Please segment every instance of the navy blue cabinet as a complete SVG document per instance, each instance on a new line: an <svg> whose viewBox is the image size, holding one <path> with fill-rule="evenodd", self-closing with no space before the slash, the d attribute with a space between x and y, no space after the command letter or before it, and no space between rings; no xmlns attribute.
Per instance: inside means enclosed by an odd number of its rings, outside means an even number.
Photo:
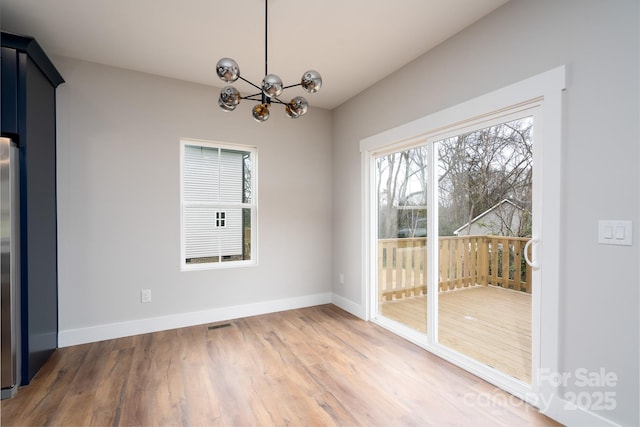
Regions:
<svg viewBox="0 0 640 427"><path fill-rule="evenodd" d="M9 137L18 144L19 150L20 270L20 341L21 385L28 384L57 346L58 323L57 274L56 161L56 89L64 80L34 38L1 32L1 124L2 136Z"/></svg>

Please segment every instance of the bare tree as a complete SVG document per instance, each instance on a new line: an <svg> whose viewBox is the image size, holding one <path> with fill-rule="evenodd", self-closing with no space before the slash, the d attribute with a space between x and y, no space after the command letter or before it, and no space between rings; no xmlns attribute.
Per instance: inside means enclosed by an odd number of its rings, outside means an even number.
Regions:
<svg viewBox="0 0 640 427"><path fill-rule="evenodd" d="M528 118L497 125L438 142L439 164L439 190L441 234L447 234L489 209L497 205L504 199L508 199L526 211L530 211L531 202L532 156L532 120ZM514 231L511 226L503 229L515 234L521 235L531 228L524 223ZM502 222L511 224L511 220L506 216ZM522 215L525 222L530 220L530 215Z"/></svg>
<svg viewBox="0 0 640 427"><path fill-rule="evenodd" d="M531 211L532 158L532 118L525 118L445 139L434 144L437 150L439 217L440 235L451 235L453 231L507 198L525 212ZM417 222L426 217L428 178L428 147L423 145L377 158L377 169L379 233L381 238L395 237L399 227L411 227L415 230ZM514 213L505 211L502 221L505 225L501 232L522 236L530 232L530 214L520 215L520 225L513 227ZM403 216L403 212L412 214Z"/></svg>
<svg viewBox="0 0 640 427"><path fill-rule="evenodd" d="M413 209L423 209L426 204L427 175L426 170L426 147L417 147L412 149L398 152L379 158L377 164L379 236L383 238L396 237L399 227L408 226L415 228L415 219L407 224L402 212ZM423 212L421 216L425 217L427 213Z"/></svg>

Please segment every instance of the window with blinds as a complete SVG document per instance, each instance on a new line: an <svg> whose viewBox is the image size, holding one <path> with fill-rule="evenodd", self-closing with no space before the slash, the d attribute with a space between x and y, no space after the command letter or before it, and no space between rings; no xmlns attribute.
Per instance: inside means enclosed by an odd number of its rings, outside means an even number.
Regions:
<svg viewBox="0 0 640 427"><path fill-rule="evenodd" d="M243 264L255 264L255 236L256 212L255 173L256 169L255 148L197 141L183 141L181 145L181 167L182 237L181 264L183 269L193 269L210 268Z"/></svg>

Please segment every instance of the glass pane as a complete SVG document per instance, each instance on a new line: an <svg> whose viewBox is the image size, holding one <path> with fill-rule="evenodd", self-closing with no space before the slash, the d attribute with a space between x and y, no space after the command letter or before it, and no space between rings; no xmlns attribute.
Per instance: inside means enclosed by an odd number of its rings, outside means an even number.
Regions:
<svg viewBox="0 0 640 427"><path fill-rule="evenodd" d="M439 288L438 299L438 338L440 343L527 383L531 382L531 272L523 258L523 248L531 236L532 152L533 118L524 118L446 139L436 143L438 158L439 249L438 254Z"/></svg>
<svg viewBox="0 0 640 427"><path fill-rule="evenodd" d="M185 262L189 264L213 262L218 262L219 252L217 243L219 230L215 225L216 209L210 206L185 206L183 215L185 248Z"/></svg>
<svg viewBox="0 0 640 427"><path fill-rule="evenodd" d="M184 201L189 202L214 202L219 200L218 193L219 184L218 149L206 147L185 145L183 172L184 176Z"/></svg>
<svg viewBox="0 0 640 427"><path fill-rule="evenodd" d="M238 261L251 259L251 209L248 208L244 209L230 209L228 216L228 232L221 234L220 245L222 254L221 259L222 262Z"/></svg>
<svg viewBox="0 0 640 427"><path fill-rule="evenodd" d="M239 208L231 208L225 210L225 224L218 227L219 233L217 242L222 262L237 261L243 259L243 236L244 232L243 215L243 209Z"/></svg>
<svg viewBox="0 0 640 427"><path fill-rule="evenodd" d="M241 151L221 149L218 167L220 171L218 189L220 202L227 203L242 203L245 196L245 185L244 166L245 162L244 158L246 153Z"/></svg>
<svg viewBox="0 0 640 427"><path fill-rule="evenodd" d="M253 158L249 152L243 152L243 198L242 202L247 204L251 204L253 199Z"/></svg>
<svg viewBox="0 0 640 427"><path fill-rule="evenodd" d="M408 150L391 154L378 158L376 170L378 212L378 273L377 277L378 299L378 312L388 318L392 319L420 332L426 333L426 306L427 260L426 256L427 234L427 163L428 151L425 145Z"/></svg>

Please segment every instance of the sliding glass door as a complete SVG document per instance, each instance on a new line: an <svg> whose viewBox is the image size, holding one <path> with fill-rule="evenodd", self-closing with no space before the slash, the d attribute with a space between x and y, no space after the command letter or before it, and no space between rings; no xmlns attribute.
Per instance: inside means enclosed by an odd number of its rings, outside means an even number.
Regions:
<svg viewBox="0 0 640 427"><path fill-rule="evenodd" d="M426 342L441 346L527 384L531 383L532 361L532 295L533 289L531 269L525 261L525 250L532 232L533 118L530 114L446 134L423 139L410 146L379 153L374 157L376 218L376 314L409 333L431 337Z"/></svg>
<svg viewBox="0 0 640 427"><path fill-rule="evenodd" d="M453 136L433 143L437 153L438 265L438 342L454 350L526 383L531 382L531 320L532 292L531 269L525 261L524 248L531 237L532 221L532 184L533 148L532 141L533 117L525 117Z"/></svg>

